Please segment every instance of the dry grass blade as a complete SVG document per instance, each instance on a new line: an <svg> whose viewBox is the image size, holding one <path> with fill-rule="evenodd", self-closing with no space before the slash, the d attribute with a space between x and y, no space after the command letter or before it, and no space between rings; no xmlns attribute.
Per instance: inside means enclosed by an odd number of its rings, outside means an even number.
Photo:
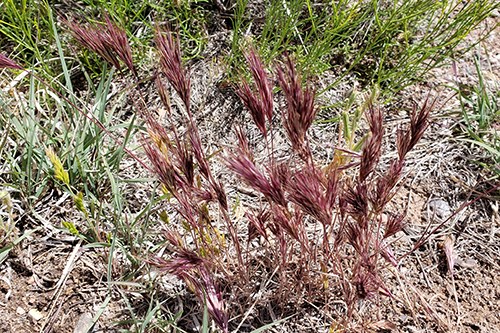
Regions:
<svg viewBox="0 0 500 333"><path fill-rule="evenodd" d="M445 253L447 261L448 268L451 275L455 274L454 273L455 258L454 257L454 243L453 239L449 236L446 236L443 242L444 253Z"/></svg>
<svg viewBox="0 0 500 333"><path fill-rule="evenodd" d="M42 330L44 333L47 328L50 329L51 323L54 319L54 310L58 303L57 302L59 299L64 288L63 288L73 268L75 263L78 259L80 253L79 252L82 243L81 239L74 248L72 252L56 285L54 293L52 296L52 300L48 314L46 319L42 326Z"/></svg>
<svg viewBox="0 0 500 333"><path fill-rule="evenodd" d="M454 249L454 241L452 237L447 235L444 239L442 244L446 258L447 262L448 270L449 270L452 282L453 292L454 297L457 311L457 321L460 322L460 305L457 294L455 281L454 274L454 268L455 264L456 256Z"/></svg>

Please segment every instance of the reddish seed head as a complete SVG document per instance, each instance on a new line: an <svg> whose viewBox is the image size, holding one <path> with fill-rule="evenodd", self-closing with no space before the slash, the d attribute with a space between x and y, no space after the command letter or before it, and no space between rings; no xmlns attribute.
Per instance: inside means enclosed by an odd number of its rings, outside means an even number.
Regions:
<svg viewBox="0 0 500 333"><path fill-rule="evenodd" d="M273 222L292 237L300 242L302 239L302 230L303 232L302 223L302 216L300 210L296 210L297 214L293 216L286 210L282 207L275 205L272 208L272 212Z"/></svg>
<svg viewBox="0 0 500 333"><path fill-rule="evenodd" d="M354 284L356 288L357 297L361 299L365 299L370 298L377 294L380 286L380 283L376 274L369 269L365 268L361 268L356 274L354 280Z"/></svg>
<svg viewBox="0 0 500 333"><path fill-rule="evenodd" d="M383 208L392 198L393 190L401 176L401 174L404 164L403 160L394 159L390 164L389 168L384 175L377 179L376 184L374 191L370 192L370 199L374 206L374 210L377 212L381 212Z"/></svg>
<svg viewBox="0 0 500 333"><path fill-rule="evenodd" d="M265 122L266 115L263 109L262 101L259 98L259 96L255 95L247 82L243 82L236 90L236 93L240 98L247 109L249 110L253 120L257 127L265 138L267 136L266 121Z"/></svg>
<svg viewBox="0 0 500 333"><path fill-rule="evenodd" d="M15 62L3 54L0 53L0 68L20 69L22 69L22 67L20 66Z"/></svg>
<svg viewBox="0 0 500 333"><path fill-rule="evenodd" d="M163 271L182 277L185 272L197 268L204 263L204 259L200 258L197 254L192 251L186 250L178 250L177 255L173 258L169 260L165 260L160 258L155 259L155 265L159 267Z"/></svg>
<svg viewBox="0 0 500 333"><path fill-rule="evenodd" d="M226 160L228 167L247 183L250 186L264 195L269 200L282 206L286 206L286 200L278 175L271 176L271 181L267 179L249 158L243 154L233 155L235 154L229 156Z"/></svg>
<svg viewBox="0 0 500 333"><path fill-rule="evenodd" d="M290 200L300 207L306 213L312 216L325 225L327 225L331 223L332 212L330 208L330 198L326 188L322 181L321 176L316 170L309 166L306 166L304 170L300 171L293 175L287 186Z"/></svg>
<svg viewBox="0 0 500 333"><path fill-rule="evenodd" d="M171 162L155 145L155 144L148 140L144 140L144 148L149 160L152 164L153 169L161 182L171 193L176 193L181 181L180 180L181 178L179 174L175 169Z"/></svg>
<svg viewBox="0 0 500 333"><path fill-rule="evenodd" d="M210 178L210 167L204 153L201 140L196 125L190 123L189 134L189 138L193 153L198 163L199 170L202 175L206 178Z"/></svg>
<svg viewBox="0 0 500 333"><path fill-rule="evenodd" d="M158 28L156 28L155 38L155 42L160 55L160 68L181 98L189 113L190 107L190 79L186 72L182 63L179 41L174 39L170 31L163 32Z"/></svg>
<svg viewBox="0 0 500 333"><path fill-rule="evenodd" d="M296 72L295 67L291 59L287 58L285 63L285 67L278 68L278 78L279 84L285 96L287 103L287 111L282 114L283 123L292 146L297 153L304 159L309 159L311 154L307 142L306 132L311 125L315 117L317 110L314 106L314 102L315 94L311 89L307 88L303 89L300 82L300 78Z"/></svg>
<svg viewBox="0 0 500 333"><path fill-rule="evenodd" d="M268 241L268 238L266 230L266 226L268 221L270 217L270 214L268 210L260 210L258 214L255 214L251 212L248 212L245 214L249 221L248 228L248 235L249 241L255 238L259 235L263 237Z"/></svg>
<svg viewBox="0 0 500 333"><path fill-rule="evenodd" d="M105 15L106 25L92 26L84 27L78 23L63 19L63 23L69 28L72 35L81 45L95 52L115 67L121 69L120 60L136 75L136 72L131 55L131 51L125 31L119 28Z"/></svg>
<svg viewBox="0 0 500 333"><path fill-rule="evenodd" d="M357 218L362 220L366 222L365 218L368 216L369 209L368 198L368 190L366 184L359 183L353 188L351 188L344 192L347 205L347 209L348 213ZM364 224L362 227L365 228Z"/></svg>
<svg viewBox="0 0 500 333"><path fill-rule="evenodd" d="M362 154L360 165L359 177L360 181L365 181L368 176L373 170L377 164L381 153L381 148L384 131L383 128L383 119L381 110L370 105L367 114L368 122L370 129L370 136L365 143Z"/></svg>
<svg viewBox="0 0 500 333"><path fill-rule="evenodd" d="M385 226L385 229L383 238L386 238L391 236L402 230L403 226L403 220L405 216L404 214L401 214L397 215L392 215L389 217L387 222Z"/></svg>
<svg viewBox="0 0 500 333"><path fill-rule="evenodd" d="M201 267L199 270L200 279L198 281L198 289L197 293L200 300L205 302L207 309L214 321L224 333L228 333L228 317L225 309L225 305L220 292L212 279L212 275L205 267Z"/></svg>
<svg viewBox="0 0 500 333"><path fill-rule="evenodd" d="M416 105L411 113L410 124L409 128L405 130L399 129L397 133L397 146L399 158L401 160L403 160L408 152L414 148L414 147L422 137L429 124L430 113L434 108L436 100L430 101L428 96L423 105L418 112Z"/></svg>
<svg viewBox="0 0 500 333"><path fill-rule="evenodd" d="M264 67L264 65L262 61L254 49L251 49L249 53L246 55L246 59L249 65L250 70L254 79L258 94L259 94L261 102L262 111L267 118L267 120L271 123L273 114L273 97L272 88L269 82L269 79Z"/></svg>
<svg viewBox="0 0 500 333"><path fill-rule="evenodd" d="M111 21L108 15L104 16L106 23L107 32L109 35L109 39L111 46L118 57L134 74L137 74L133 63L131 49L124 29L121 29Z"/></svg>
<svg viewBox="0 0 500 333"><path fill-rule="evenodd" d="M254 157L253 152L250 148L250 147L247 136L245 132L242 128L238 126L235 130L238 141L238 145L239 151L243 154L248 157L249 160L253 161Z"/></svg>
<svg viewBox="0 0 500 333"><path fill-rule="evenodd" d="M219 327L224 332L228 332L228 320L223 299L208 269L208 262L192 251L184 249L177 249L177 253L174 258L167 260L160 258L156 258L151 261L152 264L157 266L163 271L175 275L182 280L191 288L198 298L200 302L206 304L209 313Z"/></svg>
<svg viewBox="0 0 500 333"><path fill-rule="evenodd" d="M246 59L254 80L255 92L252 89L247 81L243 81L236 89L236 93L250 112L253 120L258 128L264 136L267 136L266 123L266 117L269 122L272 122L273 110L273 98L272 87L262 61L253 48L249 53L246 54Z"/></svg>
<svg viewBox="0 0 500 333"><path fill-rule="evenodd" d="M171 110L170 95L162 81L160 74L158 73L156 76L155 80L155 84L161 100L166 109L168 114L171 115Z"/></svg>

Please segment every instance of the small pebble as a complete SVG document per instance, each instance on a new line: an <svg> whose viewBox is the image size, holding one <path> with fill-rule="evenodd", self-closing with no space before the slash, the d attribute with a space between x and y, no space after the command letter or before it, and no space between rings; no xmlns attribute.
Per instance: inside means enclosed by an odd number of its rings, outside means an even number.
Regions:
<svg viewBox="0 0 500 333"><path fill-rule="evenodd" d="M83 313L79 318L79 319L74 329L73 333L84 333L91 332L91 329L93 321L92 315L89 313Z"/></svg>
<svg viewBox="0 0 500 333"><path fill-rule="evenodd" d="M36 309L32 309L30 310L29 310L28 314L33 320L38 321L44 317L44 316L41 312Z"/></svg>
<svg viewBox="0 0 500 333"><path fill-rule="evenodd" d="M443 219L445 219L451 216L452 214L451 208L447 201L444 200L440 198L436 198L438 199L433 199L429 201L428 205L431 212L437 217Z"/></svg>

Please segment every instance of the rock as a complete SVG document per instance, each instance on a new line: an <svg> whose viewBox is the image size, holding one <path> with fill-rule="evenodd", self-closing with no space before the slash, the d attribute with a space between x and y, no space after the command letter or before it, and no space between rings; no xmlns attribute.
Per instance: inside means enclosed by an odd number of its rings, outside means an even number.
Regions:
<svg viewBox="0 0 500 333"><path fill-rule="evenodd" d="M444 200L440 198L436 198L429 201L428 206L429 209L432 214L435 214L435 216L443 220L449 218L452 214L451 208L447 201Z"/></svg>
<svg viewBox="0 0 500 333"><path fill-rule="evenodd" d="M93 324L92 315L89 313L83 313L79 318L79 319L73 331L73 333L86 333L91 332L94 330L92 328Z"/></svg>
<svg viewBox="0 0 500 333"><path fill-rule="evenodd" d="M30 310L29 310L28 314L34 321L38 321L44 317L44 316L41 312L36 309L32 309Z"/></svg>

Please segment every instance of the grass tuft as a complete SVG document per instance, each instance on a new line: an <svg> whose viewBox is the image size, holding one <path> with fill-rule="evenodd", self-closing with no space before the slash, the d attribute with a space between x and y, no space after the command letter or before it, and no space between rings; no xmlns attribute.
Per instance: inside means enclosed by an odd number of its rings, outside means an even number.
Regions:
<svg viewBox="0 0 500 333"><path fill-rule="evenodd" d="M475 68L478 80L477 85L469 87L458 84L457 90L460 103L463 120L463 130L469 138L464 140L479 147L485 151L488 156L491 163L487 163L480 162L488 169L492 171L496 176L500 175L500 135L499 131L500 117L500 109L499 105L500 97L500 91L498 86L491 86L487 84L484 78L480 64L480 59L476 57L474 59Z"/></svg>

